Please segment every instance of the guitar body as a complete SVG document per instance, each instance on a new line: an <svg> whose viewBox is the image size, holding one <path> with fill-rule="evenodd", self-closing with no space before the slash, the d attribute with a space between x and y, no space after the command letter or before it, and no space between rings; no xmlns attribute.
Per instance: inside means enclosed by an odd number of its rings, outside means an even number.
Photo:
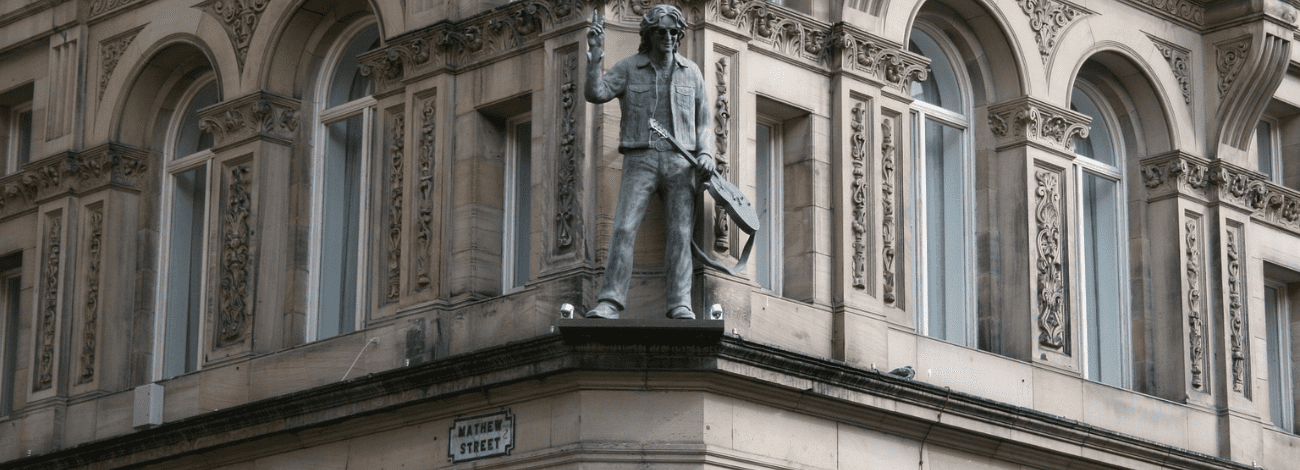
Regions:
<svg viewBox="0 0 1300 470"><path fill-rule="evenodd" d="M706 188L708 189L716 204L720 205L741 230L747 233L756 233L760 227L760 221L755 209L752 204L738 187L729 181L715 173L706 184Z"/></svg>

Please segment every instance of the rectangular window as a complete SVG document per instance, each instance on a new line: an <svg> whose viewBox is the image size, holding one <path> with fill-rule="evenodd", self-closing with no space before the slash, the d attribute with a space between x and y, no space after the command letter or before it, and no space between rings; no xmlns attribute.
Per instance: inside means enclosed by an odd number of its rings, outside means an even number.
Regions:
<svg viewBox="0 0 1300 470"><path fill-rule="evenodd" d="M1265 317L1267 322L1269 403L1270 417L1275 426L1289 432L1293 432L1295 423L1294 414L1294 385L1292 371L1293 366L1291 329L1292 325L1291 304L1288 286L1274 281L1266 281L1264 292Z"/></svg>
<svg viewBox="0 0 1300 470"><path fill-rule="evenodd" d="M1282 163L1280 159L1280 152L1277 133L1275 132L1276 124L1270 119L1259 120L1256 129L1254 147L1257 158L1258 168L1261 173L1265 174L1268 180L1274 182L1279 182L1282 174Z"/></svg>
<svg viewBox="0 0 1300 470"><path fill-rule="evenodd" d="M532 163L531 159L532 141L532 125L527 116L521 116L511 120L508 124L505 181L506 207L505 208L506 232L503 237L503 292L508 292L525 286L529 279L530 266Z"/></svg>
<svg viewBox="0 0 1300 470"><path fill-rule="evenodd" d="M0 273L0 416L6 416L14 412L17 371L18 335L21 314L20 309L21 279L17 268Z"/></svg>
<svg viewBox="0 0 1300 470"><path fill-rule="evenodd" d="M971 314L973 282L969 281L969 246L972 231L968 227L967 164L964 154L964 132L958 128L931 118L917 115L915 121L920 129L917 150L920 154L923 224L922 235L925 272L922 301L926 303L926 335L965 346L974 346Z"/></svg>
<svg viewBox="0 0 1300 470"><path fill-rule="evenodd" d="M755 134L756 144L755 164L756 194L755 208L758 213L761 228L755 236L755 262L756 282L762 287L778 295L783 295L783 281L782 218L784 210L782 189L783 185L782 164L782 134L781 123L760 118Z"/></svg>
<svg viewBox="0 0 1300 470"><path fill-rule="evenodd" d="M31 161L32 118L31 103L27 102L13 107L0 107L0 120L0 133L3 133L3 145L0 149L4 151L4 158L0 160L0 176L15 173L21 170L21 166Z"/></svg>
<svg viewBox="0 0 1300 470"><path fill-rule="evenodd" d="M315 339L323 339L355 331L359 307L359 279L361 279L362 221L363 177L364 149L367 143L368 113L361 113L325 125L325 150L322 164L321 219L318 298Z"/></svg>
<svg viewBox="0 0 1300 470"><path fill-rule="evenodd" d="M1086 352L1087 360L1086 375L1088 379L1120 387L1128 386L1127 335L1126 318L1122 287L1121 219L1118 182L1083 170L1081 186L1083 260Z"/></svg>
<svg viewBox="0 0 1300 470"><path fill-rule="evenodd" d="M207 166L202 165L175 174L172 178L171 216L167 242L165 285L164 326L162 378L168 378L197 370L198 362L200 316L202 304L202 282L207 190Z"/></svg>

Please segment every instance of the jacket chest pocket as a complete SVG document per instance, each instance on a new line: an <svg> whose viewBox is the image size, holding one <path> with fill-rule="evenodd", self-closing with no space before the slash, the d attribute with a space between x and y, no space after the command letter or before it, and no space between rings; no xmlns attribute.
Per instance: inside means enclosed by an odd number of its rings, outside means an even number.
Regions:
<svg viewBox="0 0 1300 470"><path fill-rule="evenodd" d="M673 97L678 108L679 109L688 109L692 107L694 102L694 87L677 85L674 89Z"/></svg>

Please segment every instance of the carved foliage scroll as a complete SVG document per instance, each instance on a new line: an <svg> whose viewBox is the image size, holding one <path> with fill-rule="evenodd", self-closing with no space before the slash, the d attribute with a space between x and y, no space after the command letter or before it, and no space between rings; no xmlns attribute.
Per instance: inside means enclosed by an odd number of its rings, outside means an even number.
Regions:
<svg viewBox="0 0 1300 470"><path fill-rule="evenodd" d="M868 152L866 134L866 114L871 112L865 103L859 102L851 110L850 133L850 152L852 168L852 179L850 193L852 208L853 253L852 258L852 271L853 287L860 290L866 288L865 274L866 268L866 248L867 226L870 222L866 205L867 201L866 161Z"/></svg>
<svg viewBox="0 0 1300 470"><path fill-rule="evenodd" d="M1246 340L1244 324L1245 317L1241 295L1243 288L1242 284L1240 252L1237 227L1230 227L1226 232L1226 243L1225 250L1228 264L1227 268L1229 315L1230 347L1232 375L1232 384L1234 392L1243 393L1247 366L1247 357L1245 345Z"/></svg>
<svg viewBox="0 0 1300 470"><path fill-rule="evenodd" d="M1035 193L1037 292L1039 342L1042 346L1064 352L1066 345L1067 318L1064 311L1064 289L1062 269L1062 226L1060 174L1054 171L1040 169L1035 171L1036 186Z"/></svg>
<svg viewBox="0 0 1300 470"><path fill-rule="evenodd" d="M1189 218L1185 223L1186 263L1187 283L1188 329L1190 376L1192 389L1204 391L1205 351L1204 328L1204 319L1202 315L1200 303L1201 297L1200 280L1202 253L1202 248L1199 242L1200 227L1197 219Z"/></svg>
<svg viewBox="0 0 1300 470"><path fill-rule="evenodd" d="M103 208L96 208L91 211L88 217L89 234L86 251L87 255L86 294L83 317L83 341L80 359L80 375L77 383L88 383L94 379L97 342L97 326L99 311L100 272L102 257Z"/></svg>
<svg viewBox="0 0 1300 470"><path fill-rule="evenodd" d="M715 147L715 156L717 172L724 178L728 178L730 158L728 154L730 123L731 115L729 105L730 101L727 87L728 69L728 57L724 56L716 62L717 96L715 103L714 128L716 142ZM721 253L729 250L730 243L730 223L725 211L719 204L715 207L714 220L714 250Z"/></svg>
<svg viewBox="0 0 1300 470"><path fill-rule="evenodd" d="M227 33L236 53L241 71L248 53L252 36L256 29L263 13L271 0L210 0L195 6L219 20Z"/></svg>
<svg viewBox="0 0 1300 470"><path fill-rule="evenodd" d="M222 347L241 342L246 329L251 298L251 238L253 234L251 226L251 169L246 163L230 169L228 175L227 196L223 211L222 245L221 250L218 333L216 337L216 347Z"/></svg>
<svg viewBox="0 0 1300 470"><path fill-rule="evenodd" d="M1089 14L1087 11L1057 0L1016 0L1023 12L1028 16L1031 29L1035 32L1035 36L1043 62L1047 63L1055 47L1060 34L1073 22Z"/></svg>
<svg viewBox="0 0 1300 470"><path fill-rule="evenodd" d="M579 179L579 146L575 115L578 105L576 97L577 85L577 51L572 51L564 54L558 58L562 65L563 80L560 91L561 102L559 119L561 135L560 139L557 178L557 212L555 217L556 231L556 252L564 252L574 248L577 234L580 211L577 199L577 186Z"/></svg>
<svg viewBox="0 0 1300 470"><path fill-rule="evenodd" d="M1219 44L1215 46L1216 62L1216 67L1219 77L1218 89L1221 96L1226 93L1229 87L1235 82L1247 61L1250 50L1250 37L1245 37L1237 40Z"/></svg>
<svg viewBox="0 0 1300 470"><path fill-rule="evenodd" d="M390 302L397 300L400 295L400 288L403 203L403 182L405 119L404 112L399 110L390 114L389 119L391 128L389 180L388 246L387 261L387 287L386 300Z"/></svg>
<svg viewBox="0 0 1300 470"><path fill-rule="evenodd" d="M886 303L892 303L896 302L895 267L895 243L896 231L894 190L895 150L893 131L893 120L887 117L882 119L881 126L881 156L882 236L882 248L883 298Z"/></svg>
<svg viewBox="0 0 1300 470"><path fill-rule="evenodd" d="M90 13L91 17L103 15L118 9L123 8L132 4L143 3L141 0L92 0L90 3Z"/></svg>
<svg viewBox="0 0 1300 470"><path fill-rule="evenodd" d="M1086 138L1089 134L1090 120L1088 116L1072 111L1058 108L1047 103L1030 98L1024 98L990 107L989 118L990 128L995 135L1001 138L1023 139L1072 154L1076 138Z"/></svg>
<svg viewBox="0 0 1300 470"><path fill-rule="evenodd" d="M41 279L41 303L36 357L35 378L33 382L33 391L41 391L51 388L53 384L56 329L59 304L59 284L61 253L62 214L49 216L45 246L43 275Z"/></svg>
<svg viewBox="0 0 1300 470"><path fill-rule="evenodd" d="M101 64L98 98L102 99L107 87L109 81L122 55L127 48L133 41L141 28L137 28L103 41L100 46Z"/></svg>
<svg viewBox="0 0 1300 470"><path fill-rule="evenodd" d="M1168 63L1172 72L1180 85L1180 89L1186 104L1191 104L1191 83L1190 60L1190 50L1151 35L1148 35Z"/></svg>
<svg viewBox="0 0 1300 470"><path fill-rule="evenodd" d="M420 138L420 152L417 164L418 179L417 186L418 207L416 222L416 253L414 270L415 282L414 290L418 292L428 290L432 281L431 264L433 207L435 132L436 118L435 95L425 98L421 113L422 119Z"/></svg>

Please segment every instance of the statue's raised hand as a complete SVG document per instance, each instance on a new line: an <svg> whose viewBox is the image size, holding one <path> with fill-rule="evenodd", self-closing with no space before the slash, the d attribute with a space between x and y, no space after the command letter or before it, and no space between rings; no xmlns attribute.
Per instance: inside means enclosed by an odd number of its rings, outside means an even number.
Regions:
<svg viewBox="0 0 1300 470"><path fill-rule="evenodd" d="M587 33L587 38L590 50L589 53L589 58L596 58L600 57L603 46L604 38L604 20L599 8L593 8L593 17Z"/></svg>

